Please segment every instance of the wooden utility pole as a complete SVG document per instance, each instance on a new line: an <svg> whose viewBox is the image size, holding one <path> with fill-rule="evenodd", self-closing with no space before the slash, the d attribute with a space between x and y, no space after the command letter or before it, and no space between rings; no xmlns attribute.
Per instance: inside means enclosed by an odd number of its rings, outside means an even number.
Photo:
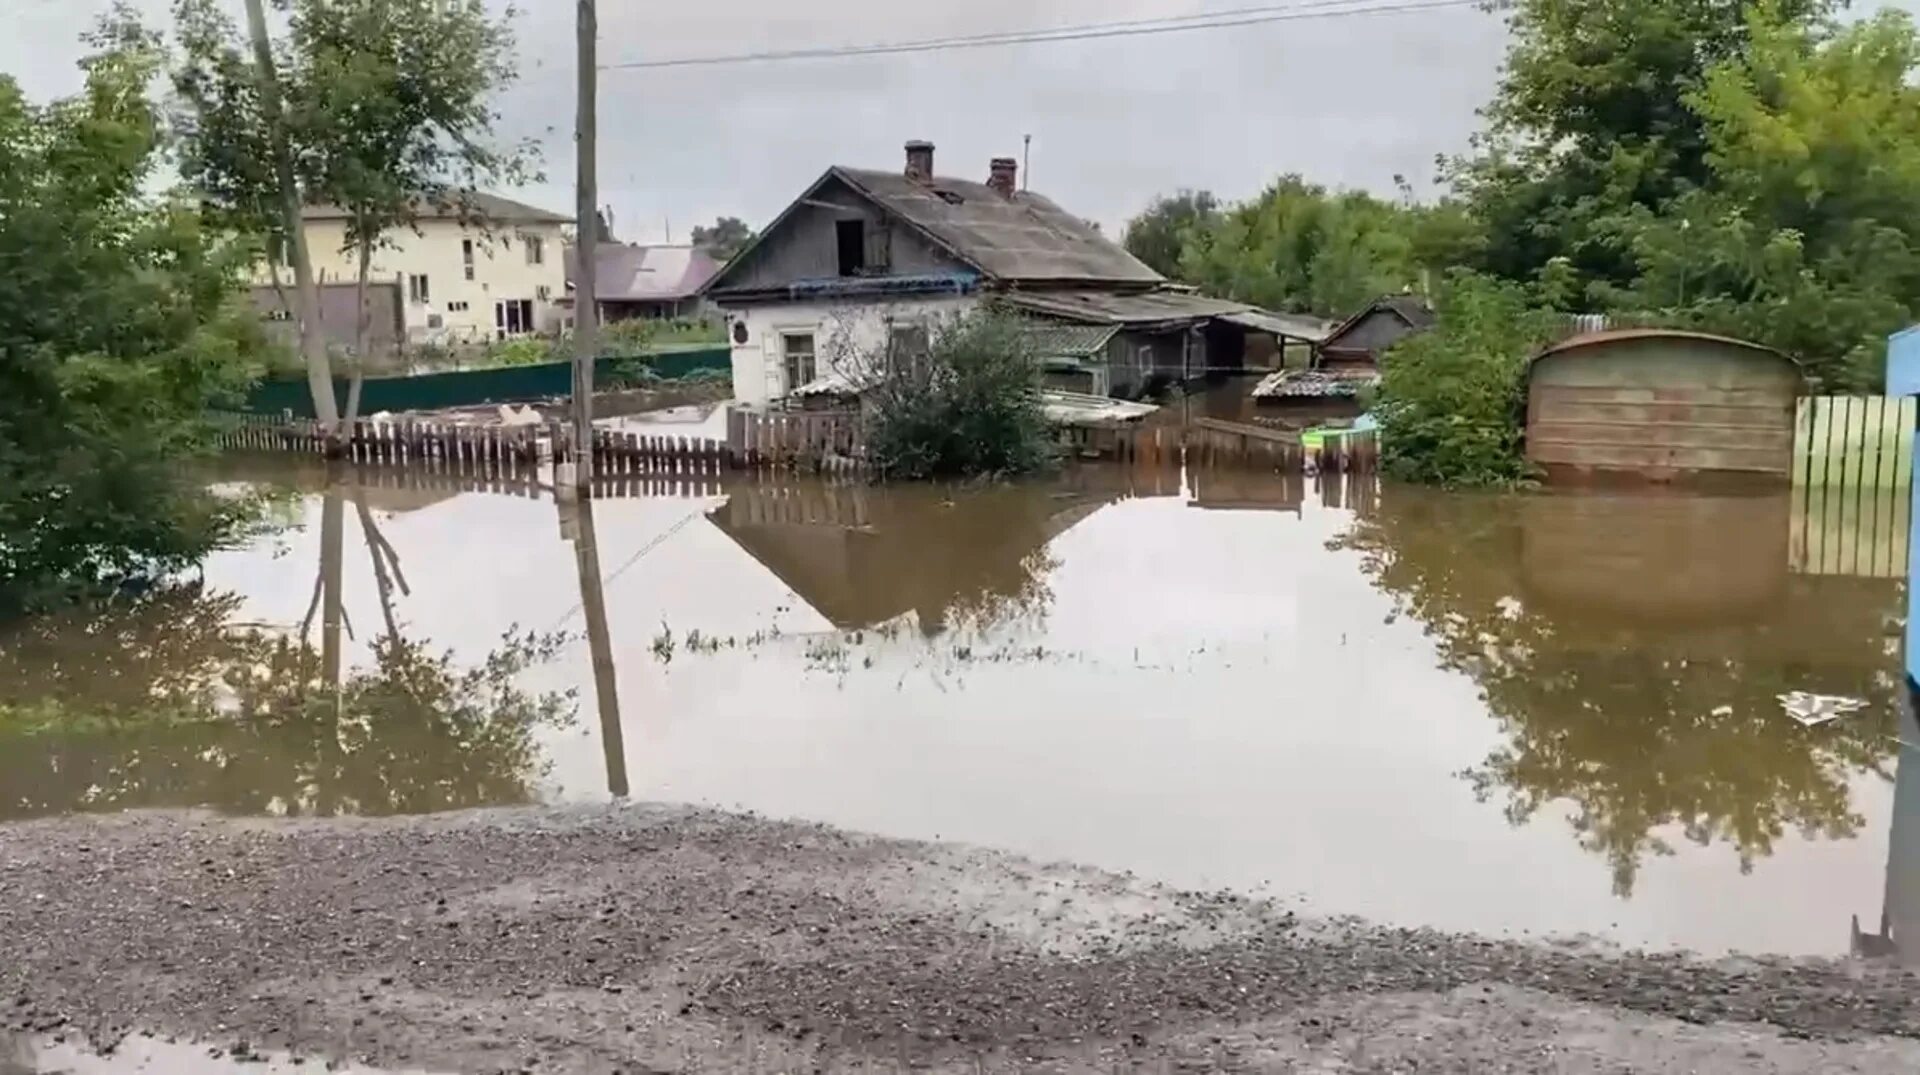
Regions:
<svg viewBox="0 0 1920 1075"><path fill-rule="evenodd" d="M295 279L298 332L301 353L307 372L316 417L332 438L339 437L339 417L328 358L319 322L320 301L303 227L301 196L295 176L285 130L279 84L262 0L245 0L259 89L262 119L269 135L271 162L280 199L286 254L291 262Z"/></svg>
<svg viewBox="0 0 1920 1075"><path fill-rule="evenodd" d="M592 420L593 368L597 350L598 319L595 265L598 245L596 148L597 128L597 23L596 0L577 0L577 59L578 67L576 207L577 212L573 403L576 481L582 489L588 488L592 473Z"/></svg>

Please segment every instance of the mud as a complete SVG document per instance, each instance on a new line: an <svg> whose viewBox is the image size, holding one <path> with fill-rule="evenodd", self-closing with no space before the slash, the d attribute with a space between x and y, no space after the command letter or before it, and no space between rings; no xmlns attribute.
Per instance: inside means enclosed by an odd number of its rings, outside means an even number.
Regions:
<svg viewBox="0 0 1920 1075"><path fill-rule="evenodd" d="M470 812L418 820L246 821L173 813L40 821L0 828L0 1024L26 1057L84 1045L109 1053L173 1039L197 1049L430 1071L1033 1070L1892 1072L1920 1068L1920 1000L1909 974L1847 961L1698 960L1308 919L1246 896L1178 891L1118 875L949 846L867 837L822 827L678 807Z"/></svg>

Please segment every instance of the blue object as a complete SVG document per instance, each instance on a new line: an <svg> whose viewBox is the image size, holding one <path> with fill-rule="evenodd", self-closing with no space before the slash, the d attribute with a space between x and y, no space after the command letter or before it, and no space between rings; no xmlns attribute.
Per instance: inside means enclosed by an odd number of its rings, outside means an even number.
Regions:
<svg viewBox="0 0 1920 1075"><path fill-rule="evenodd" d="M1915 326L1893 335L1889 339L1886 368L1886 395L1896 397L1920 395L1920 326Z"/></svg>

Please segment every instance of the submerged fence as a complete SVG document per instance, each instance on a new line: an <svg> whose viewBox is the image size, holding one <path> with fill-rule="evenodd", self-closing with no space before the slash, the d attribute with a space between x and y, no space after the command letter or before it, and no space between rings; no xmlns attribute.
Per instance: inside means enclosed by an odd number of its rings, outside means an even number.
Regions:
<svg viewBox="0 0 1920 1075"><path fill-rule="evenodd" d="M573 453L571 427L552 422L507 426L490 426L408 419L389 421L357 420L344 438L331 439L313 418L229 415L219 443L225 448L337 456L354 461L464 473L509 474ZM859 416L853 411L764 411L736 408L728 411L726 439L653 435L636 431L596 429L591 447L596 473L712 473L732 469L801 469L850 474L867 468L867 452ZM1377 460L1377 442L1372 431L1333 432L1310 438L1265 427L1201 418L1186 424L1094 424L1063 427L1059 434L1063 450L1079 458L1154 464L1185 462L1197 465L1301 473L1373 473Z"/></svg>
<svg viewBox="0 0 1920 1075"><path fill-rule="evenodd" d="M1792 569L1805 574L1897 578L1906 576L1912 525L1913 456L1916 417L1920 415L1920 400L1910 397L1861 397L1831 396L1801 398L1796 410L1790 547Z"/></svg>

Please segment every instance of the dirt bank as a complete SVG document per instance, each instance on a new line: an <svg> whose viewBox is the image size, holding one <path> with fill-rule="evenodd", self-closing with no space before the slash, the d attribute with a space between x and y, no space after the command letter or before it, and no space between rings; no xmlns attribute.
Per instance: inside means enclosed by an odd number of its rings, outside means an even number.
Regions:
<svg viewBox="0 0 1920 1075"><path fill-rule="evenodd" d="M964 850L710 812L648 807L601 811L490 812L412 821L258 822L174 815L43 822L0 828L0 1030L81 1035L105 1046L136 1030L385 1066L459 1071L844 1070L1151 1070L1643 1072L1911 1072L1919 1068L1920 994L1910 976L1844 964L1616 956L1458 936L1311 921L1239 897L1172 892L1122 877Z"/></svg>

